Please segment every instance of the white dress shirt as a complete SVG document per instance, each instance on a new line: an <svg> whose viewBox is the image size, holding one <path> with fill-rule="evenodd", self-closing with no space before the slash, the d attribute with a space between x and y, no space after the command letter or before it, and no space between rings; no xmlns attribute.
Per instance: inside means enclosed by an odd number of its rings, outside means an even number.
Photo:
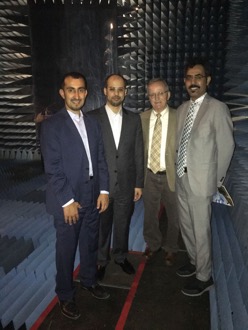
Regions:
<svg viewBox="0 0 248 330"><path fill-rule="evenodd" d="M197 114L202 103L204 99L207 94L206 92L205 94L200 97L194 101L195 103L194 111L194 115L193 120L195 120ZM192 99L190 104L193 102Z"/></svg>
<svg viewBox="0 0 248 330"><path fill-rule="evenodd" d="M82 139L86 152L89 163L89 176L93 176L93 168L91 158L89 145L88 140L87 133L86 129L82 112L80 110L80 116L77 114L75 114L70 111L68 111L68 112L76 127Z"/></svg>
<svg viewBox="0 0 248 330"><path fill-rule="evenodd" d="M111 127L115 143L116 147L117 150L118 148L120 138L122 126L122 119L123 115L122 114L122 108L120 108L119 112L116 113L112 111L108 105L105 105L105 107Z"/></svg>

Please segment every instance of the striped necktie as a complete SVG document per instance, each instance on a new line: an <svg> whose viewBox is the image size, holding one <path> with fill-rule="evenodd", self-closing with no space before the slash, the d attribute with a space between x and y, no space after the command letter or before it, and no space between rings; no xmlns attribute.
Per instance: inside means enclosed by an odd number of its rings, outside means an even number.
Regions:
<svg viewBox="0 0 248 330"><path fill-rule="evenodd" d="M150 163L149 165L152 172L156 174L160 169L160 155L161 147L162 129L161 114L159 113L160 114L156 114L157 118L155 124L153 133L151 149L150 156Z"/></svg>
<svg viewBox="0 0 248 330"><path fill-rule="evenodd" d="M186 160L187 146L191 131L193 125L194 113L196 102L192 102L188 111L183 130L182 137L179 149L177 165L177 173L179 177L182 177L184 173L184 168L186 165Z"/></svg>

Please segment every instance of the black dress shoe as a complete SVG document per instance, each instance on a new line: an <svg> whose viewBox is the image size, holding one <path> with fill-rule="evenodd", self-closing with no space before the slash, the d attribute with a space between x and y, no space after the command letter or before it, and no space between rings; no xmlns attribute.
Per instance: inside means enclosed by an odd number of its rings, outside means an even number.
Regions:
<svg viewBox="0 0 248 330"><path fill-rule="evenodd" d="M193 297L199 296L203 294L205 292L210 290L214 283L213 282L212 276L208 281L202 281L196 278L195 278L182 289L182 293L185 295Z"/></svg>
<svg viewBox="0 0 248 330"><path fill-rule="evenodd" d="M120 263L115 261L115 264L119 265L125 273L130 274L135 274L135 270L131 263L125 258L123 262Z"/></svg>
<svg viewBox="0 0 248 330"><path fill-rule="evenodd" d="M177 270L176 274L181 277L189 277L195 274L196 274L196 267L189 262Z"/></svg>
<svg viewBox="0 0 248 330"><path fill-rule="evenodd" d="M81 284L81 287L85 290L89 291L93 297L97 298L98 299L107 299L111 296L110 295L103 287L98 284L92 285L94 286L87 287Z"/></svg>
<svg viewBox="0 0 248 330"><path fill-rule="evenodd" d="M81 316L80 312L77 306L74 301L61 301L63 300L59 301L60 309L61 309L61 313L66 317L71 319L76 320Z"/></svg>
<svg viewBox="0 0 248 330"><path fill-rule="evenodd" d="M106 267L107 266L103 266L99 265L98 267L97 274L97 280L102 281L105 275Z"/></svg>

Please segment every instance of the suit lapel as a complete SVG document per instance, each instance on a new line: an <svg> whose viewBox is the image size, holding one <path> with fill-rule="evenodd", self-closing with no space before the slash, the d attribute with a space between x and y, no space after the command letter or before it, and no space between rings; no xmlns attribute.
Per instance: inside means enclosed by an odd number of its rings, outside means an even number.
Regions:
<svg viewBox="0 0 248 330"><path fill-rule="evenodd" d="M190 102L191 101L186 101L188 102L184 103L183 107L180 111L178 119L178 132L180 132L181 133L180 136L182 133L184 125L186 119L189 106Z"/></svg>
<svg viewBox="0 0 248 330"><path fill-rule="evenodd" d="M93 142L95 138L95 133L92 127L91 128L91 124L89 120L88 121L88 117L85 113L84 115L84 121L87 134L88 141L91 157L91 159L93 155L93 151L92 149L94 144Z"/></svg>
<svg viewBox="0 0 248 330"><path fill-rule="evenodd" d="M84 144L82 139L74 123L69 114L68 115L66 108L65 111L65 117L66 133L67 135L71 134L72 136L72 141L76 141L75 142L72 147L72 148L76 148L78 151L78 153L77 154L81 156L82 155L87 158L87 156ZM86 127L87 133L88 135L88 131Z"/></svg>
<svg viewBox="0 0 248 330"><path fill-rule="evenodd" d="M129 129L128 131L129 123L129 119L128 112L124 109L122 109L122 124L120 138L118 148L119 150L124 142L124 141L129 140Z"/></svg>
<svg viewBox="0 0 248 330"><path fill-rule="evenodd" d="M152 110L149 110L145 112L142 118L143 126L144 141L145 145L145 151L149 152L148 151L149 145L149 138L150 122L150 118Z"/></svg>
<svg viewBox="0 0 248 330"><path fill-rule="evenodd" d="M197 129L202 118L206 112L207 110L207 106L209 99L208 95L206 95L199 109L195 119L193 125L191 132L191 135ZM187 101L183 106L181 113L178 119L178 142L178 146L180 143L181 139L185 121L190 103L190 101Z"/></svg>
<svg viewBox="0 0 248 330"><path fill-rule="evenodd" d="M172 112L169 107L168 122L167 136L166 141L166 150L170 150L168 149L170 145L172 140L174 140L175 131L175 127L174 122L176 119L176 118L172 116Z"/></svg>
<svg viewBox="0 0 248 330"><path fill-rule="evenodd" d="M83 142L79 133L73 121L70 116L67 112L67 110L65 110L65 122L67 134L66 132L67 135L69 131L73 136L73 140L75 139L79 144L83 144Z"/></svg>
<svg viewBox="0 0 248 330"><path fill-rule="evenodd" d="M199 127L199 124L202 119L202 118L206 113L208 105L208 96L206 95L199 109L195 119L194 122L192 129L191 134Z"/></svg>

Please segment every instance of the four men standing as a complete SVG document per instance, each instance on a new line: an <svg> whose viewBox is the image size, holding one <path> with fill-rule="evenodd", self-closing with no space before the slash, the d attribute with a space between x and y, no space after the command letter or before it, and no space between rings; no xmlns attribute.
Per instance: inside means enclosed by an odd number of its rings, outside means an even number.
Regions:
<svg viewBox="0 0 248 330"><path fill-rule="evenodd" d="M199 296L213 285L211 274L211 232L210 225L212 197L223 181L231 159L234 147L232 124L229 111L225 104L209 96L206 91L211 79L209 68L204 62L195 60L186 67L184 81L191 100L181 105L177 111L166 105L171 95L167 83L161 78L152 79L147 86L148 95L152 108L139 115L126 110L122 105L127 92L125 79L121 75L113 74L106 78L104 89L106 105L85 115L81 111L87 95L86 77L78 73L70 73L64 76L59 95L65 100L65 108L42 124L41 139L41 148L48 180L47 191L47 211L53 214L57 233L56 252L56 264L57 268L56 289L59 298L62 313L69 318L76 319L81 315L75 303L75 291L72 280L73 267L76 249L79 242L80 260L80 279L82 287L98 299L107 299L110 295L95 281L103 279L110 257L111 234L113 226L113 253L115 262L128 274L135 274L135 269L127 259L129 227L135 201L141 199L145 173L145 182L143 197L145 210L144 229L144 237L148 247L146 255L149 259L162 247L166 252L165 261L168 266L174 265L176 255L179 231L178 216L181 232L189 257L189 262L177 271L178 276L187 277L195 275L192 281L181 291L186 295ZM165 206L167 218L167 231L161 231L158 216L161 204ZM100 223L98 218L100 212Z"/></svg>

